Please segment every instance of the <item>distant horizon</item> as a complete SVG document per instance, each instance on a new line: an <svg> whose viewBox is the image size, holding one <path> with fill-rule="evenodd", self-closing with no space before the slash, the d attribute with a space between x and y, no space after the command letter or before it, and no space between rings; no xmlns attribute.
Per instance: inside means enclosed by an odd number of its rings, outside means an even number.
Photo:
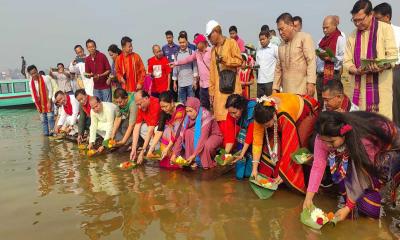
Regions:
<svg viewBox="0 0 400 240"><path fill-rule="evenodd" d="M312 34L315 45L322 36L322 20L327 15L338 15L340 19L339 29L348 34L355 29L350 19L350 11L355 1L341 0L326 2L310 0L297 1L291 0L283 0L278 4L274 1L269 1L235 4L227 0L202 2L201 10L196 9L197 5L188 6L187 1L179 0L172 1L150 0L143 2L131 2L127 0L116 1L112 3L90 0L84 2L77 0L70 0L67 5L62 5L62 11L58 11L53 1L47 0L26 2L21 9L20 1L2 0L2 8L0 8L0 30L8 33L1 37L0 51L2 55L0 62L0 72L9 69L21 69L21 56L25 57L27 65L35 64L38 68L47 71L61 61L67 68L75 55L73 48L76 44L85 45L85 41L89 38L96 40L98 50L108 55L107 50L109 45L113 43L119 45L122 36L130 36L133 40L134 51L141 55L143 61L147 66L147 59L152 57L151 48L153 44L165 45L166 41L164 34L166 30L173 30L175 37L175 43L179 31L184 30L188 32L189 41L192 42L195 32L204 33L207 20L216 19L221 25L226 36L229 27L235 24L238 28L238 34L247 43L258 45L258 34L262 25L267 24L272 29L276 29L275 19L283 12L290 12L293 16L298 15L303 18L303 31ZM392 5L393 13L393 25L400 25L400 1L385 1ZM372 1L374 6L384 1Z"/></svg>

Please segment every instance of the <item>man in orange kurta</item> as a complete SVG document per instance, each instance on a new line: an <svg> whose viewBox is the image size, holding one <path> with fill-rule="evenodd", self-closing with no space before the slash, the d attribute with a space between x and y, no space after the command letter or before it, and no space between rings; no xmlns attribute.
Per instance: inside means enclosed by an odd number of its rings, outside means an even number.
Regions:
<svg viewBox="0 0 400 240"><path fill-rule="evenodd" d="M133 52L132 44L132 40L128 37L123 37L121 40L122 53L118 56L116 60L115 67L116 72L118 81L121 83L122 88L128 92L128 93L135 92L143 87L144 80L145 74L145 70L144 65L141 58L138 54Z"/></svg>

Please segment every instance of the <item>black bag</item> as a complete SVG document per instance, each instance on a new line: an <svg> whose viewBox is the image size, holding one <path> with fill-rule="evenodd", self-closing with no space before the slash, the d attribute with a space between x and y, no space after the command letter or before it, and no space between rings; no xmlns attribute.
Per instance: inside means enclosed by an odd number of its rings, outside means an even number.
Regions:
<svg viewBox="0 0 400 240"><path fill-rule="evenodd" d="M230 94L234 93L235 89L236 77L236 72L231 70L227 69L220 71L220 67L219 66L220 60L218 55L216 51L216 63L219 76L219 91L224 94Z"/></svg>

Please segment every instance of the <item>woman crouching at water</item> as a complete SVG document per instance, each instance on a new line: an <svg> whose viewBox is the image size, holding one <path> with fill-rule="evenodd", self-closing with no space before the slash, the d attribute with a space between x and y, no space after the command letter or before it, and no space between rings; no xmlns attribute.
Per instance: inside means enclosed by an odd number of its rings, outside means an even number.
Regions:
<svg viewBox="0 0 400 240"><path fill-rule="evenodd" d="M302 166L292 161L291 154L295 152L301 147L307 147L308 140L313 131L313 126L317 117L318 104L316 100L310 97L287 93L277 93L268 97L264 96L257 100L258 102L255 108L254 117L255 121L254 126L252 152L253 150L253 165L252 176L255 176L259 173L270 178L277 184L284 182L289 186L302 193L306 192L303 169Z"/></svg>
<svg viewBox="0 0 400 240"><path fill-rule="evenodd" d="M233 161L236 162L236 178L241 179L245 177L250 177L252 170L252 153L251 146L253 139L254 119L253 117L256 104L256 100L248 100L244 97L237 94L233 94L228 97L225 107L228 111L226 119L227 129L231 130L224 133L225 153L231 153L233 149L240 152L239 156Z"/></svg>
<svg viewBox="0 0 400 240"><path fill-rule="evenodd" d="M173 148L173 154L170 161L174 162L177 156L182 155L182 150L184 147L184 155L186 160L191 163L193 168L200 167L207 169L215 167L216 163L214 159L217 149L223 143L223 137L218 126L217 122L212 115L207 109L200 107L200 103L199 99L192 97L188 97L186 104L186 115L181 132Z"/></svg>
<svg viewBox="0 0 400 240"><path fill-rule="evenodd" d="M161 93L159 97L160 103L160 107L162 111L160 115L159 122L158 126L147 155L149 157L153 153L157 146L160 141L160 146L162 161L160 161L160 166L167 168L178 168L178 166L170 163L170 159L172 151L173 146L180 134L180 132L185 115L185 107L183 104L174 102L174 98L172 92L166 91Z"/></svg>
<svg viewBox="0 0 400 240"><path fill-rule="evenodd" d="M302 208L310 208L313 204L312 200L320 185L326 166L329 166L333 182L338 185L339 194L342 196L336 216L339 221L343 220L351 213L353 217L361 214L373 218L379 218L381 211L381 195L379 191L386 182L390 181L391 191L395 191L398 185L400 165L398 152L400 145L400 139L398 131L393 122L380 115L374 113L360 112L356 112L344 114L332 111L321 113L315 127L317 134L314 150L314 160L310 176L306 197Z"/></svg>

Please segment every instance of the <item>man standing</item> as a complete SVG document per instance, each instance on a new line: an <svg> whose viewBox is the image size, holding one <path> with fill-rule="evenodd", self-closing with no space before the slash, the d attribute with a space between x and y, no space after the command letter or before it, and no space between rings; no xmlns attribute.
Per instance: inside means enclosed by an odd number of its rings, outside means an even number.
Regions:
<svg viewBox="0 0 400 240"><path fill-rule="evenodd" d="M161 93L168 90L168 89L170 85L171 74L171 69L169 66L169 62L167 58L168 57L163 56L163 53L159 45L153 45L152 49L153 51L154 56L148 60L148 73L152 75L153 81L151 91L151 95L158 98L160 94Z"/></svg>
<svg viewBox="0 0 400 240"><path fill-rule="evenodd" d="M157 126L160 114L160 109L159 100L154 97L150 97L146 91L140 90L135 95L135 102L138 109L138 113L136 119L136 123L134 127L132 139L132 148L130 156L130 159L133 160L137 157L137 163L140 164L142 163L145 152L149 145L150 141L153 136L155 127ZM140 136L144 139L144 143L141 150L137 156L138 150L137 152L138 141Z"/></svg>
<svg viewBox="0 0 400 240"><path fill-rule="evenodd" d="M96 44L94 40L88 39L86 42L86 46L88 51L90 55L85 59L85 77L89 78L93 78L94 86L93 95L98 97L101 101L106 102L111 102L111 89L107 82L108 76L111 70L107 57L96 49Z"/></svg>
<svg viewBox="0 0 400 240"><path fill-rule="evenodd" d="M283 41L279 47L278 51L279 55L278 61L276 66L273 87L273 92L279 92L282 86L283 92L294 93L304 95L314 96L316 79L316 58L314 44L312 38L308 33L298 32L294 28L292 16L288 13L282 13L277 19L276 23L281 37Z"/></svg>
<svg viewBox="0 0 400 240"><path fill-rule="evenodd" d="M237 43L239 47L241 53L244 53L245 51L245 44L243 40L238 36L238 31L236 26L231 26L229 29L230 38L235 40Z"/></svg>
<svg viewBox="0 0 400 240"><path fill-rule="evenodd" d="M121 84L122 88L126 90L129 93L135 92L143 87L144 80L145 74L145 70L144 65L141 58L137 53L133 52L132 41L133 40L126 36L121 39L122 53L118 57L116 61L115 68L118 80Z"/></svg>
<svg viewBox="0 0 400 240"><path fill-rule="evenodd" d="M189 63L180 66L173 69L173 76L172 78L174 82L174 91L178 91L178 101L185 104L187 97L194 97L194 93L193 88L196 89L197 85L196 80L197 75L198 77L197 65L196 61L191 63ZM174 58L178 61L187 57L193 54L192 50L188 48L188 43L187 39L185 35L179 35L178 42L179 40L180 49Z"/></svg>
<svg viewBox="0 0 400 240"><path fill-rule="evenodd" d="M60 131L64 131L65 132L70 134L68 135L74 135L75 133L75 129L74 129L77 123L77 119L79 112L79 102L76 100L74 95L69 95L63 92L63 91L59 91L55 93L55 101L56 105L60 108L59 111L59 116L57 124L54 131L56 133L60 133Z"/></svg>
<svg viewBox="0 0 400 240"><path fill-rule="evenodd" d="M222 29L218 22L211 20L206 24L206 35L213 46L211 55L210 74L210 85L209 90L210 98L210 102L213 108L213 113L215 118L218 122L222 131L227 115L227 110L225 106L228 96L234 93L241 95L242 93L242 89L239 75L237 69L241 66L243 61L239 47L235 40L226 37L222 35ZM229 73L228 80L233 84L229 86L220 81L220 72L225 71L225 73Z"/></svg>
<svg viewBox="0 0 400 240"><path fill-rule="evenodd" d="M132 143L132 139L131 136L136 122L137 112L137 107L135 103L133 93L129 94L123 89L117 88L114 92L114 102L118 105L118 109L115 120L113 126L113 130L110 138L116 140L118 146L128 145Z"/></svg>
<svg viewBox="0 0 400 240"><path fill-rule="evenodd" d="M302 18L299 16L294 16L293 19L293 23L295 31L300 32L302 31Z"/></svg>
<svg viewBox="0 0 400 240"><path fill-rule="evenodd" d="M393 121L400 127L400 52L399 52L398 59L394 68L393 69ZM380 21L390 24L392 26L395 37L396 45L398 52L400 47L400 27L396 26L391 23L392 15L392 7L387 3L385 2L375 6L374 11L375 18Z"/></svg>
<svg viewBox="0 0 400 240"><path fill-rule="evenodd" d="M335 80L333 80L328 82L323 86L322 93L322 98L324 102L324 110L327 111L350 112L353 111L358 111L359 109L350 99L349 97L344 94L343 83L342 85L341 81Z"/></svg>
<svg viewBox="0 0 400 240"><path fill-rule="evenodd" d="M257 84L257 99L265 95L269 97L272 93L272 87L274 79L274 74L276 66L278 59L278 47L270 42L270 35L268 31L262 31L259 35L259 39L261 48L257 50L256 57L256 62L260 67L258 71Z"/></svg>
<svg viewBox="0 0 400 240"><path fill-rule="evenodd" d="M82 143L84 139L85 131L90 129L90 122L91 124L90 117L90 113L91 109L90 104L90 100L91 96L86 94L86 91L83 89L78 89L75 93L75 97L76 99L79 103L79 109L78 130L78 135L77 140L78 144Z"/></svg>
<svg viewBox="0 0 400 240"><path fill-rule="evenodd" d="M393 90L393 76L392 67L394 67L394 63L388 63L381 65L375 63L371 63L366 66L362 66L362 59L386 59L390 60L397 59L398 55L398 51L396 48L392 26L386 23L378 21L373 15L371 2L368 0L358 0L355 4L351 12L352 16L352 20L356 28L348 38L345 52L344 63L344 67L350 74L349 79L352 86L353 94L352 98L354 103L359 106L360 110L371 112L378 112L392 120Z"/></svg>
<svg viewBox="0 0 400 240"><path fill-rule="evenodd" d="M48 136L52 135L52 132L54 128L54 114L52 110L52 87L51 83L48 79L41 75L39 75L36 66L32 65L27 68L27 70L31 78L29 85L32 98L38 112L39 112L42 125L43 131L44 136Z"/></svg>
<svg viewBox="0 0 400 240"><path fill-rule="evenodd" d="M95 143L97 133L103 137L103 141L109 140L112 132L113 126L114 121L117 110L117 106L110 102L102 102L99 98L95 96L90 98L91 114L90 112L91 120L88 150L92 149ZM105 149L103 145L97 149L97 152L101 152Z"/></svg>
<svg viewBox="0 0 400 240"><path fill-rule="evenodd" d="M174 43L174 39L173 32L169 30L165 32L166 40L167 40L167 44L162 47L162 51L164 56L168 58L169 62L173 62L175 60L174 58L175 54L179 51L179 47L178 45Z"/></svg>
<svg viewBox="0 0 400 240"><path fill-rule="evenodd" d="M56 80L59 90L60 90L68 94L69 95L73 95L73 91L71 81L71 75L67 72L65 72L64 66L62 63L58 63L57 66L57 72L53 72L51 68L50 67L49 73L50 77L51 77Z"/></svg>
<svg viewBox="0 0 400 240"><path fill-rule="evenodd" d="M322 92L323 87L328 81L333 80L341 81L341 74L345 49L346 45L345 37L341 35L341 31L337 28L338 24L336 17L332 16L327 16L323 22L323 31L325 36L320 40L319 45L317 59L317 84L316 82L318 100L321 107L323 107ZM328 53L332 53L334 57L330 57Z"/></svg>
<svg viewBox="0 0 400 240"><path fill-rule="evenodd" d="M85 75L85 60L87 56L86 55L82 46L77 44L74 48L76 55L75 59L70 63L69 68L70 73L74 73L76 75L77 83L79 88L84 88L86 93L90 95L91 96L93 96L93 79L91 78L86 78Z"/></svg>
<svg viewBox="0 0 400 240"><path fill-rule="evenodd" d="M183 31L180 31L178 36L185 36L186 40L187 38L188 44L188 48L192 50L194 52L196 49L196 45L195 45L191 43L190 43L188 39L189 39L188 36L187 32L185 30L181 30Z"/></svg>
<svg viewBox="0 0 400 240"><path fill-rule="evenodd" d="M200 84L199 82L200 90L200 96L201 106L210 109L209 94L209 85L210 71L211 53L211 49L208 45L206 37L202 34L198 34L195 39L194 42L197 48L195 54L190 55L185 58L175 62L170 65L173 67L178 66L190 63L196 61L199 74Z"/></svg>

